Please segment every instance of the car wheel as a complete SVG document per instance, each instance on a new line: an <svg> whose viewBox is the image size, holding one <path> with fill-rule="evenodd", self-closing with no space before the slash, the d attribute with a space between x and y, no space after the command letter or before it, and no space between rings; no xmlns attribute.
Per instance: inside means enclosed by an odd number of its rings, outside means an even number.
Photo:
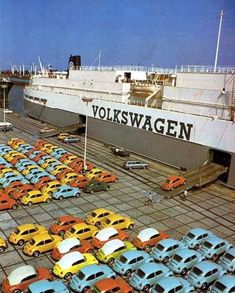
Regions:
<svg viewBox="0 0 235 293"><path fill-rule="evenodd" d="M129 278L131 276L132 270L128 269L125 273L125 277Z"/></svg>
<svg viewBox="0 0 235 293"><path fill-rule="evenodd" d="M167 255L163 260L163 261L161 262L166 263L169 261L169 257Z"/></svg>
<svg viewBox="0 0 235 293"><path fill-rule="evenodd" d="M181 272L182 275L186 275L188 271L187 268L184 268Z"/></svg>
<svg viewBox="0 0 235 293"><path fill-rule="evenodd" d="M135 225L131 224L128 226L128 229L132 230L134 226Z"/></svg>
<svg viewBox="0 0 235 293"><path fill-rule="evenodd" d="M20 246L24 245L24 241L25 240L21 239L16 243Z"/></svg>
<svg viewBox="0 0 235 293"><path fill-rule="evenodd" d="M2 245L0 248L0 253L2 253L6 250L5 249Z"/></svg>
<svg viewBox="0 0 235 293"><path fill-rule="evenodd" d="M60 230L58 234L60 235L58 236L64 236L65 232L66 231L62 230L61 231Z"/></svg>
<svg viewBox="0 0 235 293"><path fill-rule="evenodd" d="M144 292L148 292L150 288L150 285L145 285L143 289Z"/></svg>
<svg viewBox="0 0 235 293"><path fill-rule="evenodd" d="M212 257L212 260L215 261L218 259L218 255L216 254L215 253Z"/></svg>
<svg viewBox="0 0 235 293"><path fill-rule="evenodd" d="M89 249L87 252L87 253L94 254L94 250L93 249Z"/></svg>
<svg viewBox="0 0 235 293"><path fill-rule="evenodd" d="M65 274L64 278L67 280L71 279L72 275L73 274L69 272Z"/></svg>
<svg viewBox="0 0 235 293"><path fill-rule="evenodd" d="M100 227L101 223L99 221L95 223L96 228L97 227Z"/></svg>
<svg viewBox="0 0 235 293"><path fill-rule="evenodd" d="M108 185L105 189L105 191L108 191L110 188Z"/></svg>
<svg viewBox="0 0 235 293"><path fill-rule="evenodd" d="M201 289L204 290L207 288L207 283L203 283L205 284L202 284Z"/></svg>
<svg viewBox="0 0 235 293"><path fill-rule="evenodd" d="M38 257L40 254L40 252L39 251L35 251L33 254L34 257Z"/></svg>
<svg viewBox="0 0 235 293"><path fill-rule="evenodd" d="M118 181L117 177L114 181L114 182L118 182Z"/></svg>
<svg viewBox="0 0 235 293"><path fill-rule="evenodd" d="M51 198L47 198L46 200L46 204L47 203L51 202Z"/></svg>
<svg viewBox="0 0 235 293"><path fill-rule="evenodd" d="M63 200L63 197L61 196L57 199L62 200Z"/></svg>
<svg viewBox="0 0 235 293"><path fill-rule="evenodd" d="M13 210L17 209L17 207L18 207L15 203L12 207Z"/></svg>
<svg viewBox="0 0 235 293"><path fill-rule="evenodd" d="M92 195L94 192L93 188L90 192Z"/></svg>
<svg viewBox="0 0 235 293"><path fill-rule="evenodd" d="M83 293L87 292L85 291L87 290L91 287L86 286L82 291Z"/></svg>
<svg viewBox="0 0 235 293"><path fill-rule="evenodd" d="M110 258L108 262L108 265L113 265L114 261L114 258Z"/></svg>
<svg viewBox="0 0 235 293"><path fill-rule="evenodd" d="M75 195L77 198L80 197L80 193L78 193L80 192L76 193L76 195Z"/></svg>
<svg viewBox="0 0 235 293"><path fill-rule="evenodd" d="M150 246L149 245L145 245L144 248L145 251L149 251L150 250Z"/></svg>
<svg viewBox="0 0 235 293"><path fill-rule="evenodd" d="M28 202L27 206L32 206L34 204L32 202Z"/></svg>

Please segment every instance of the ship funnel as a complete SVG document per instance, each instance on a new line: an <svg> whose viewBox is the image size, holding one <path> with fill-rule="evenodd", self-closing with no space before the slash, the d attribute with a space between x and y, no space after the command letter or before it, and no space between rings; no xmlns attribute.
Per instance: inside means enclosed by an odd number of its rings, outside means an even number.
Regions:
<svg viewBox="0 0 235 293"><path fill-rule="evenodd" d="M77 55L73 56L71 55L69 59L68 69L71 70L75 69L75 70L80 68L81 64L81 56Z"/></svg>

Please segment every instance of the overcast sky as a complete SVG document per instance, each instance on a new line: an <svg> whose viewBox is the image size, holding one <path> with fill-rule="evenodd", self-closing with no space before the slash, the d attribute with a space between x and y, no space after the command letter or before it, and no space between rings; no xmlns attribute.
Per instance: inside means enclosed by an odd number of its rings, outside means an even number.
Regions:
<svg viewBox="0 0 235 293"><path fill-rule="evenodd" d="M218 65L235 65L235 0L89 0L0 0L0 66L2 70L10 67L10 63L30 65L33 63L38 65L38 55L44 65L52 64L55 69L66 69L69 55L81 55L83 65L92 65L100 51L102 49L101 65L129 64L140 65L169 67L192 64L203 65L213 65L214 61L219 22L220 10L225 10L221 35L221 42L218 61Z"/></svg>

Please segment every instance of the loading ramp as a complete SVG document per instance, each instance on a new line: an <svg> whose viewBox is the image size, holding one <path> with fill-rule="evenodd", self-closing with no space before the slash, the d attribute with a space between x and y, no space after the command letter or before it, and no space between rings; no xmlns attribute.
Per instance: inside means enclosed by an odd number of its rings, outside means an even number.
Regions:
<svg viewBox="0 0 235 293"><path fill-rule="evenodd" d="M218 179L220 175L224 174L228 169L228 167L225 167L221 165L210 162L208 162L197 168L187 171L185 171L187 172L180 174L186 178L186 182L185 185L178 187L175 189L170 191L166 191L162 190L161 186L159 186L153 190L158 194L161 195L167 198L171 198L178 195L183 194L184 190L189 190L195 187L197 188L201 188L201 187Z"/></svg>
<svg viewBox="0 0 235 293"><path fill-rule="evenodd" d="M76 131L81 128L84 128L85 126L85 124L83 123L78 123L80 124L75 124L68 126L63 127L59 127L55 128L55 130L49 132L41 133L39 135L40 138L46 138L50 137L55 136L62 132L67 132L72 133Z"/></svg>

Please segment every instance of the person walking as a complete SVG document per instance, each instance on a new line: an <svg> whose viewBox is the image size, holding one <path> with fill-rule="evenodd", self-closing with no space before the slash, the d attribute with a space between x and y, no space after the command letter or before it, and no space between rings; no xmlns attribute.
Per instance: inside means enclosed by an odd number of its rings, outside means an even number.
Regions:
<svg viewBox="0 0 235 293"><path fill-rule="evenodd" d="M145 204L150 205L152 206L153 204L153 200L151 190L148 195L148 199L145 203Z"/></svg>
<svg viewBox="0 0 235 293"><path fill-rule="evenodd" d="M184 200L188 199L187 198L188 191L185 189L182 195L182 199Z"/></svg>

